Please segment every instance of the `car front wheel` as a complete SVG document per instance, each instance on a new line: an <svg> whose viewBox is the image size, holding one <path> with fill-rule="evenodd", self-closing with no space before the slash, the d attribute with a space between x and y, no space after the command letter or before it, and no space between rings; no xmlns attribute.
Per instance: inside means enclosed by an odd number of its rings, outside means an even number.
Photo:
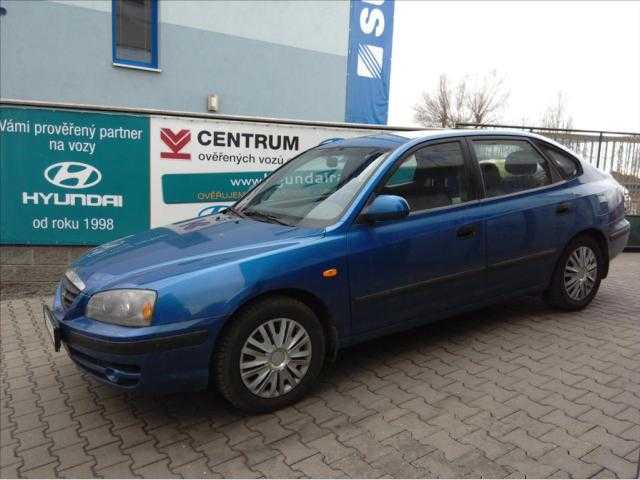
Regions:
<svg viewBox="0 0 640 480"><path fill-rule="evenodd" d="M299 301L286 297L272 297L254 304L243 310L232 322L223 334L215 352L213 368L218 389L227 400L239 409L249 412L269 412L291 404L303 397L313 386L322 369L325 352L325 344L322 325L311 309Z"/></svg>
<svg viewBox="0 0 640 480"><path fill-rule="evenodd" d="M551 284L545 295L545 299L552 306L566 310L575 310L582 309L590 303L598 291L604 269L603 257L600 246L592 236L582 236L573 240L564 251L556 267Z"/></svg>

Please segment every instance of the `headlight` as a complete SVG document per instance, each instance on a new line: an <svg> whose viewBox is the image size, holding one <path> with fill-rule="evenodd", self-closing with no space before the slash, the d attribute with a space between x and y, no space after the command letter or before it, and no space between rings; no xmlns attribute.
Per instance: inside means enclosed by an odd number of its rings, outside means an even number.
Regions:
<svg viewBox="0 0 640 480"><path fill-rule="evenodd" d="M86 316L91 319L108 323L133 327L141 327L150 325L153 314L156 297L156 292L151 290L125 289L111 290L96 293L90 299L86 308Z"/></svg>

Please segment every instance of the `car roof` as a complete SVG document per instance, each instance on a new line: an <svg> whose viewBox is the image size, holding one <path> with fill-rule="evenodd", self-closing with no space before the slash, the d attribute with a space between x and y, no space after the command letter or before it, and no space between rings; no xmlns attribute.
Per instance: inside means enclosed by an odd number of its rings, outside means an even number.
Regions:
<svg viewBox="0 0 640 480"><path fill-rule="evenodd" d="M551 139L525 131L520 130L488 129L434 129L432 130L390 131L387 132L357 137L327 141L324 145L351 147L371 147L376 148L394 149L403 144L417 140L432 140L459 137L468 136L502 136L527 137L539 139L556 144Z"/></svg>

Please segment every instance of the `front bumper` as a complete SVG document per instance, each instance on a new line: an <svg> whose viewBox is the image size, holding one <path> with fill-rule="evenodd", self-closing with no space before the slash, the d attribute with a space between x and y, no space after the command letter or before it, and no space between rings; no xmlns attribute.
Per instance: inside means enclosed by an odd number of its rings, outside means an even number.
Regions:
<svg viewBox="0 0 640 480"><path fill-rule="evenodd" d="M128 338L123 334L128 328L113 326L115 334L111 336L105 336L105 324L82 317L66 320L62 309L54 303L53 316L57 321L63 346L76 365L99 381L119 389L159 393L199 390L208 387L210 361L214 343L222 323L213 319L200 320L164 325L156 334L145 332L144 338L136 338L141 329L130 329L132 335Z"/></svg>

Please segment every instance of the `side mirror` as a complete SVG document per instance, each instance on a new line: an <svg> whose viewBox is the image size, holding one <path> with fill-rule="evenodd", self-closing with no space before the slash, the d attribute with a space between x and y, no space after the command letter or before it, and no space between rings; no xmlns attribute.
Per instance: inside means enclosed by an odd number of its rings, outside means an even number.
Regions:
<svg viewBox="0 0 640 480"><path fill-rule="evenodd" d="M409 215L410 211L410 207L405 199L399 196L393 195L378 195L373 201L362 213L362 217L367 221L373 223L381 221L395 220L403 218Z"/></svg>

